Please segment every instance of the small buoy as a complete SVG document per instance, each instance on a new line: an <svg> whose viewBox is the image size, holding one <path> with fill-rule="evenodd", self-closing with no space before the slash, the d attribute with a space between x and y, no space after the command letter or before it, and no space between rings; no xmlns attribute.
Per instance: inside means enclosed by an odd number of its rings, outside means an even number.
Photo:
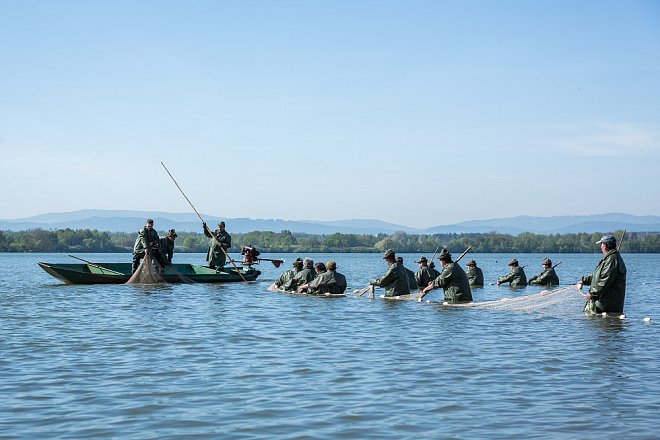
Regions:
<svg viewBox="0 0 660 440"><path fill-rule="evenodd" d="M643 319L644 322L648 322L647 323L652 321L652 318L649 316L645 317Z"/></svg>
<svg viewBox="0 0 660 440"><path fill-rule="evenodd" d="M444 303L443 301L443 305L449 305L449 303L445 301Z"/></svg>
<svg viewBox="0 0 660 440"><path fill-rule="evenodd" d="M624 319L626 318L625 314L621 314L620 316L619 314L619 319L623 320Z"/></svg>
<svg viewBox="0 0 660 440"><path fill-rule="evenodd" d="M607 316L607 312L602 312L601 316L606 317Z"/></svg>

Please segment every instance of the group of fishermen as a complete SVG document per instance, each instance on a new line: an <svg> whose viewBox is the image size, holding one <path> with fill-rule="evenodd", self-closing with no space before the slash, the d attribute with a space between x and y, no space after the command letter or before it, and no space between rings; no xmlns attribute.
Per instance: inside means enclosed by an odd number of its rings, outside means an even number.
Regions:
<svg viewBox="0 0 660 440"><path fill-rule="evenodd" d="M138 269L141 260L148 254L155 258L158 263L165 267L171 265L173 257L175 240L177 236L175 229L168 230L165 237L159 238L158 234L154 228L154 220L150 218L146 222L145 226L139 231L134 244L133 253L133 263L132 267L134 272ZM220 221L215 231L211 231L205 222L202 224L204 234L211 239L206 259L211 269L222 269L226 263L227 255L227 251L231 246L231 236L226 232L224 221Z"/></svg>
<svg viewBox="0 0 660 440"><path fill-rule="evenodd" d="M321 262L314 263L312 259L308 258L303 259L297 258L292 264L292 268L284 273L276 280L274 284L277 289L292 292L315 294L344 294L347 288L347 284L345 276L337 271L337 265L335 261L331 260L325 264Z"/></svg>
<svg viewBox="0 0 660 440"><path fill-rule="evenodd" d="M420 289L420 299L433 289L442 288L444 292L444 300L448 302L469 302L473 300L471 288L484 287L484 274L473 259L467 263L467 272L453 260L446 248L437 256L443 270L439 271L424 257L420 257L418 272L414 272L404 266L402 257L397 257L392 249L387 249L383 256L389 268L381 278L371 280L370 285L384 288L386 297L408 295L416 289ZM580 289L585 285L589 286L585 311L593 313L623 312L626 283L626 266L617 248L616 238L612 235L604 235L596 244L600 244L603 257L592 274L585 275L576 283ZM347 288L346 277L337 271L336 261L315 264L310 258L297 259L293 262L293 267L281 275L275 283L277 289L318 294L343 294ZM153 227L154 219L147 219L146 224L139 232L134 245L133 258L133 273L139 268L140 260L148 253L152 254L162 266L172 265L172 261L176 231L171 228L161 240ZM548 257L543 260L543 272L527 280L524 270L515 258L509 262L510 272L497 279L497 285L509 283L514 289L528 285L559 286L559 278L554 269L559 263L554 266ZM210 268L223 269L228 256L227 249L231 247L231 237L225 229L225 223L221 221L214 232L203 222L203 233L211 239L206 259Z"/></svg>

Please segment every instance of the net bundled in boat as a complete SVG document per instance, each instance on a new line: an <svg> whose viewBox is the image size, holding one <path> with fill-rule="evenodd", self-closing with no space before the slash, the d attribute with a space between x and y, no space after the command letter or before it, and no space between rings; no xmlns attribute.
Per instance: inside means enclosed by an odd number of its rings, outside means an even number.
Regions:
<svg viewBox="0 0 660 440"><path fill-rule="evenodd" d="M544 290L534 294L491 301L464 303L444 303L443 306L451 307L474 308L497 310L527 312L541 312L545 314L560 315L568 313L572 313L576 310L582 310L584 298L574 285L550 290Z"/></svg>

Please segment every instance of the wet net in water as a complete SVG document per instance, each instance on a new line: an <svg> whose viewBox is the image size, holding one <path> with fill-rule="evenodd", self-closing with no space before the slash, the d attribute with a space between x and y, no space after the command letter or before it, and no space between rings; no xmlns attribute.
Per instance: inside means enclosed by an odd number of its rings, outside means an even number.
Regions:
<svg viewBox="0 0 660 440"><path fill-rule="evenodd" d="M537 312L554 315L563 315L569 313L573 313L577 310L581 311L584 306L585 297L576 288L576 286L569 286L548 290L544 290L534 294L497 300L480 302L450 304L445 302L443 305L449 307L472 308L495 310L525 312Z"/></svg>
<svg viewBox="0 0 660 440"><path fill-rule="evenodd" d="M162 274L163 272L163 268L158 261L158 260L147 253L136 270L126 284L162 284L166 282Z"/></svg>

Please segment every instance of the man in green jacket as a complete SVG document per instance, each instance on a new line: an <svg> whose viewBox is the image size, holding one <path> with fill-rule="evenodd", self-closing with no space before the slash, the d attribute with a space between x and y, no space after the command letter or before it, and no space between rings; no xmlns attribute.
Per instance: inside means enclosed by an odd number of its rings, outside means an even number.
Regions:
<svg viewBox="0 0 660 440"><path fill-rule="evenodd" d="M410 295L410 290L408 276L402 265L397 264L396 257L394 251L389 248L384 254L383 259L388 263L388 269L382 277L372 280L369 284L383 288L386 290L385 297L389 297L405 295Z"/></svg>
<svg viewBox="0 0 660 440"><path fill-rule="evenodd" d="M466 274L470 285L470 287L484 287L484 277L481 268L477 267L475 260L471 259L467 264L468 269Z"/></svg>
<svg viewBox="0 0 660 440"><path fill-rule="evenodd" d="M524 287L527 285L527 281L526 276L522 267L519 267L519 263L516 259L512 259L509 264L510 269L510 273L507 275L499 277L497 281L497 285L505 283L510 283L510 287Z"/></svg>
<svg viewBox="0 0 660 440"><path fill-rule="evenodd" d="M423 255L417 263L419 264L419 268L415 275L416 283L419 290L423 290L431 282L441 273L434 268L432 268L427 265L428 261L426 257Z"/></svg>
<svg viewBox="0 0 660 440"><path fill-rule="evenodd" d="M305 258L303 261L303 269L299 272L290 280L284 284L284 289L288 291L297 291L298 287L308 283L312 281L316 277L316 273L313 260L310 258Z"/></svg>
<svg viewBox="0 0 660 440"><path fill-rule="evenodd" d="M622 313L624 308L626 284L626 266L620 254L617 249L615 236L610 235L605 235L596 243L601 245L601 250L603 257L592 274L583 276L581 280L576 284L580 290L584 284L590 286L585 307L585 311L592 313Z"/></svg>
<svg viewBox="0 0 660 440"><path fill-rule="evenodd" d="M325 265L326 269L323 273L318 273L316 277L310 283L299 286L298 290L301 292L307 292L311 294L343 294L347 288L347 284L345 276L336 271L337 266L335 261L331 260Z"/></svg>
<svg viewBox="0 0 660 440"><path fill-rule="evenodd" d="M285 284L295 277L295 275L303 269L303 261L301 258L297 258L292 264L292 269L289 270L283 273L274 283L277 288L282 289L284 288Z"/></svg>
<svg viewBox="0 0 660 440"><path fill-rule="evenodd" d="M146 220L146 224L139 232L134 245L132 271L135 272L138 268L140 264L140 260L145 257L145 254L148 253L160 263L160 252L159 254L160 241L157 233L154 228L153 230L154 220L150 218Z"/></svg>
<svg viewBox="0 0 660 440"><path fill-rule="evenodd" d="M417 285L415 277L415 273L411 270L405 267L403 258L399 255L396 259L397 263L398 264L402 266L408 277L409 284L409 288L411 292L417 289Z"/></svg>
<svg viewBox="0 0 660 440"><path fill-rule="evenodd" d="M160 239L160 253L163 266L171 266L172 264L173 255L175 240L177 236L175 229L171 229L167 232L166 236Z"/></svg>
<svg viewBox="0 0 660 440"><path fill-rule="evenodd" d="M224 220L218 223L218 228L212 233L206 224L207 223L203 223L203 230L205 235L211 239L206 259L209 263L209 268L214 269L222 269L226 263L227 251L231 246L231 236L226 232Z"/></svg>
<svg viewBox="0 0 660 440"><path fill-rule="evenodd" d="M544 271L540 275L534 276L529 280L529 285L554 286L559 286L559 279L557 274L552 266L552 261L548 258L544 258L543 263Z"/></svg>
<svg viewBox="0 0 660 440"><path fill-rule="evenodd" d="M439 276L433 282L423 289L419 299L420 299L430 291L436 288L442 287L444 291L444 300L448 302L469 302L473 300L467 276L464 270L457 264L452 261L451 254L444 248L438 257L443 269Z"/></svg>

